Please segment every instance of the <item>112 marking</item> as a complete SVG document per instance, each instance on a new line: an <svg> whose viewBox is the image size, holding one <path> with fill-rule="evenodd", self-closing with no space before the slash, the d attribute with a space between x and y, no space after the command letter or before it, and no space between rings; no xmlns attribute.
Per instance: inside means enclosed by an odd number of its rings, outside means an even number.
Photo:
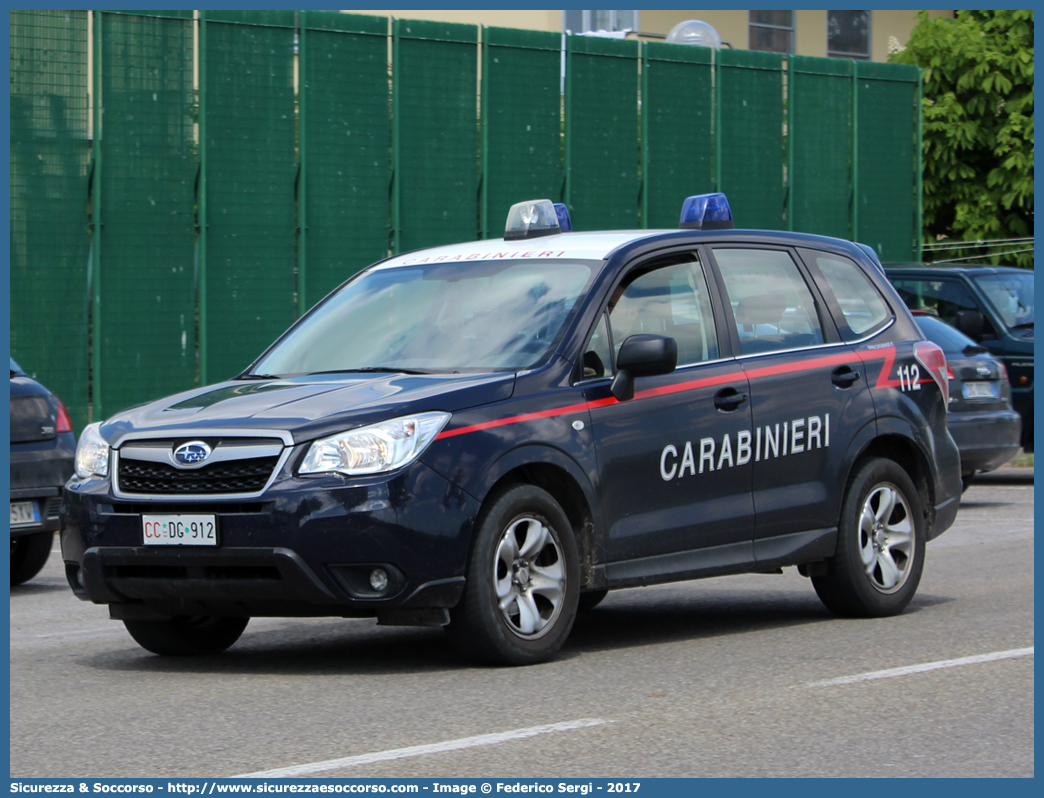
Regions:
<svg viewBox="0 0 1044 798"><path fill-rule="evenodd" d="M898 367L898 375L900 382L900 387L902 391L911 391L920 390L920 374L918 365L908 365Z"/></svg>

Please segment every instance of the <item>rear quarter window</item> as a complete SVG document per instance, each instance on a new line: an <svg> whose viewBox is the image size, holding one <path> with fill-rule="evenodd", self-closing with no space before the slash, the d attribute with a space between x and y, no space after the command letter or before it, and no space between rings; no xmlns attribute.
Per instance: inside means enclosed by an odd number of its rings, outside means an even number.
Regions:
<svg viewBox="0 0 1044 798"><path fill-rule="evenodd" d="M854 262L844 257L831 254L806 252L811 258L834 295L843 318L837 320L840 332L845 340L852 340L865 336L886 323L891 317L891 312L879 291L862 269Z"/></svg>

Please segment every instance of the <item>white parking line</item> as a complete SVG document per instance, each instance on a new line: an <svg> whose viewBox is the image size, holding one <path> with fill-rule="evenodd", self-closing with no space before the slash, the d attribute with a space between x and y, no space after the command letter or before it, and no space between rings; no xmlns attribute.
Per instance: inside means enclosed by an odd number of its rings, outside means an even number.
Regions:
<svg viewBox="0 0 1044 798"><path fill-rule="evenodd" d="M481 735L436 743L389 750L367 754L238 775L228 778L258 778L297 777L319 772L335 770L366 764L491 745L541 735L598 726L612 721L594 718L581 719L503 732Z"/></svg>
<svg viewBox="0 0 1044 798"><path fill-rule="evenodd" d="M808 687L819 687L841 685L894 677L935 670L989 662L1034 655L1034 647L1023 648L989 653L948 660L944 660L865 673L809 683Z"/></svg>

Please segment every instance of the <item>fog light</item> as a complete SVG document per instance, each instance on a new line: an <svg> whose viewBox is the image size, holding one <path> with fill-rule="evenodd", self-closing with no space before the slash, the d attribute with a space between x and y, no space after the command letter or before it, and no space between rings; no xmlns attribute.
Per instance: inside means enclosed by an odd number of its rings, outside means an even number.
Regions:
<svg viewBox="0 0 1044 798"><path fill-rule="evenodd" d="M372 589L377 592L382 592L388 587L388 573L382 568L376 568L369 574L369 583Z"/></svg>

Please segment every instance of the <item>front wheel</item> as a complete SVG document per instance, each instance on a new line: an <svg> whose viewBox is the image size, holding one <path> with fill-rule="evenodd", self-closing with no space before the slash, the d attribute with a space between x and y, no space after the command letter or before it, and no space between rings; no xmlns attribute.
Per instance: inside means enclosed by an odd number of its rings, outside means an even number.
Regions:
<svg viewBox="0 0 1044 798"><path fill-rule="evenodd" d="M469 559L464 597L451 612L451 623L445 628L456 648L474 660L496 664L523 665L547 661L557 653L566 640L576 616L579 591L579 562L574 534L565 513L549 493L532 485L516 485L495 496L483 511Z"/></svg>
<svg viewBox="0 0 1044 798"><path fill-rule="evenodd" d="M918 492L908 474L892 460L873 458L859 466L847 490L842 508L835 556L829 560L826 574L812 577L815 590L825 605L838 615L858 617L881 617L900 614L914 596L922 573L926 546L925 520Z"/></svg>
<svg viewBox="0 0 1044 798"><path fill-rule="evenodd" d="M216 654L224 651L237 641L247 625L249 618L230 618L199 616L179 616L159 621L123 620L124 625L134 640L143 648L155 654L169 656L195 656Z"/></svg>

